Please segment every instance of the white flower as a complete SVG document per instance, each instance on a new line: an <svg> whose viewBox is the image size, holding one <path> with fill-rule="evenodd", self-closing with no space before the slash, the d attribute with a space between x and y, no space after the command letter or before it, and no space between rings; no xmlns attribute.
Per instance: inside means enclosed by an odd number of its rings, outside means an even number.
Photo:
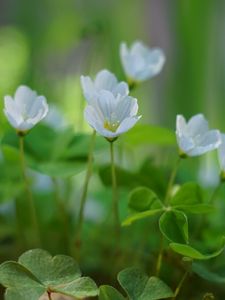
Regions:
<svg viewBox="0 0 225 300"><path fill-rule="evenodd" d="M140 116L137 116L138 108L137 99L129 96L119 94L115 97L111 92L103 90L99 92L98 96L95 100L95 103L91 105L87 105L84 114L85 118L89 124L91 126L101 135L107 138L112 139L127 131L135 125L138 120L139 120Z"/></svg>
<svg viewBox="0 0 225 300"><path fill-rule="evenodd" d="M220 134L221 138L221 144L218 149L218 156L221 169L222 173L224 173L225 176L225 134Z"/></svg>
<svg viewBox="0 0 225 300"><path fill-rule="evenodd" d="M14 99L10 96L4 96L4 112L9 122L13 127L19 131L23 132L27 131L33 127L47 115L48 111L48 106L46 100L44 96L38 96L37 93L26 86L19 86L16 91Z"/></svg>
<svg viewBox="0 0 225 300"><path fill-rule="evenodd" d="M120 48L120 55L123 67L126 74L129 79L135 81L143 81L152 77L158 74L161 70L165 62L165 56L162 50L158 48L149 48L142 43L138 41L135 41L129 50L126 43L121 43Z"/></svg>
<svg viewBox="0 0 225 300"><path fill-rule="evenodd" d="M197 156L218 148L221 143L220 132L217 130L209 130L207 121L202 114L194 115L187 123L185 119L182 115L177 115L176 124L176 135L178 144L180 149L181 155L193 156Z"/></svg>
<svg viewBox="0 0 225 300"><path fill-rule="evenodd" d="M81 76L81 83L84 95L86 99L89 104L92 103L98 94L101 90L105 90L111 92L115 97L119 94L123 96L128 95L129 91L127 83L123 82L118 82L118 81L114 74L113 74L107 70L103 70L99 72L98 72L94 81L88 76Z"/></svg>

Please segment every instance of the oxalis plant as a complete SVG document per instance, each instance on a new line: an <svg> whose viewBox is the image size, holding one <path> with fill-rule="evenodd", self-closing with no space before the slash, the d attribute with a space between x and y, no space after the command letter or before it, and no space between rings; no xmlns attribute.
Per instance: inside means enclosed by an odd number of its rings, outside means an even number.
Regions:
<svg viewBox="0 0 225 300"><path fill-rule="evenodd" d="M108 70L99 71L94 80L87 76L81 76L81 86L87 103L84 112L84 118L93 130L91 135L77 134L70 128L55 129L45 124L36 125L46 117L50 109L44 96L38 96L36 92L25 86L18 87L14 97L5 96L4 111L6 118L15 130L7 132L2 139L2 151L4 159L1 163L3 172L9 180L7 195L3 194L2 202L11 197L15 207L16 233L12 234L15 245L19 250L13 253L11 257L26 250L16 261L5 261L0 266L0 282L5 288L5 300L22 300L55 299L59 296L77 299L124 300L189 299L216 299L206 285L201 293L191 287L195 284L191 281L199 278L219 284L224 284L225 278L222 272L217 272L220 256L224 255L225 239L219 230L210 232L210 216L220 214L217 209L217 199L225 177L225 135L218 130L211 130L205 117L200 113L187 120L181 115L177 115L176 124L177 158L170 176L147 159L138 171L124 169L124 159L118 159L118 152L122 157L132 152L135 145L157 143L163 145L173 145L175 138L174 132L168 129L139 123L141 116L138 112L138 100L130 95L142 82L155 76L160 72L165 62L164 52L159 48L150 49L141 42L135 42L130 48L123 42L120 48L120 56L127 80L121 82ZM184 164L190 169L193 158L217 149L221 171L219 183L209 198L196 181L178 183L177 174ZM96 177L96 170L105 190L110 186L110 201L107 219L88 224L85 213L89 200L89 185L92 178ZM53 191L48 199L41 203L33 187L35 178L30 176L30 169L46 176L51 180ZM76 175L82 171L85 173L75 215L71 213L71 207L64 199L70 194L71 184L70 177ZM106 165L96 162L96 151L100 149L108 152L110 163ZM51 255L46 248L55 253L59 247L65 255ZM216 261L214 271L203 261ZM49 229L51 222L59 232L54 235ZM108 195L99 193L102 207ZM127 199L127 205L128 211L121 206L122 198ZM82 276L78 263L82 266L89 276ZM190 298L184 296L185 289L192 290ZM58 248L53 248L59 234ZM97 269L99 273L92 272Z"/></svg>

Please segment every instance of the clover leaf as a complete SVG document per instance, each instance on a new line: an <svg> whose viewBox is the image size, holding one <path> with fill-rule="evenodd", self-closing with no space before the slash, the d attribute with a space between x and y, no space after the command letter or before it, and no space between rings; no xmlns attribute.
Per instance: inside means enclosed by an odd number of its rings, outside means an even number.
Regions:
<svg viewBox="0 0 225 300"><path fill-rule="evenodd" d="M33 300L38 300L40 296L46 292L53 293L59 293L81 299L98 295L98 289L93 280L88 277L81 277L81 273L77 264L71 257L63 255L57 255L53 257L45 250L35 249L26 252L19 257L18 262L10 261L3 263L0 267L0 281L2 285L6 287L5 299L8 300L14 299Z"/></svg>

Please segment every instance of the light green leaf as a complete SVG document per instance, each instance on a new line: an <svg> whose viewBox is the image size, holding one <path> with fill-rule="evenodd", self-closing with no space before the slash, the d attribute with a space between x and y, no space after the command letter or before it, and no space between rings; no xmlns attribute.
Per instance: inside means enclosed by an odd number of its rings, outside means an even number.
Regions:
<svg viewBox="0 0 225 300"><path fill-rule="evenodd" d="M141 270L137 268L128 268L118 273L118 280L121 285L128 294L130 300L154 300L168 298L173 297L173 292L163 281L156 277L149 277Z"/></svg>
<svg viewBox="0 0 225 300"><path fill-rule="evenodd" d="M155 193L153 191L146 187L138 187L131 191L130 195L129 193L129 198L128 205L131 210L138 212L142 212L148 210L157 202L158 206L158 208L162 207L162 205L160 205L159 199Z"/></svg>
<svg viewBox="0 0 225 300"><path fill-rule="evenodd" d="M134 222L138 220L144 219L145 218L157 215L161 213L162 213L163 209L152 209L154 210L150 210L139 213L134 214L128 217L122 222L122 226L126 226L130 225Z"/></svg>
<svg viewBox="0 0 225 300"><path fill-rule="evenodd" d="M169 129L156 126L147 124L138 124L134 127L123 136L124 141L129 144L132 145L136 145L138 146L146 144L168 145L176 145L176 140L174 131L173 131Z"/></svg>
<svg viewBox="0 0 225 300"><path fill-rule="evenodd" d="M18 262L7 262L0 265L0 283L9 289L6 292L6 299L10 300L18 294L18 299L31 300L38 300L40 296L49 290L81 299L98 295L98 289L93 280L87 277L82 277L77 263L71 257L63 255L57 255L53 257L46 251L39 249L33 249L35 250L30 250L21 255ZM27 296L32 294L32 298Z"/></svg>
<svg viewBox="0 0 225 300"><path fill-rule="evenodd" d="M182 212L174 210L170 210L172 211L167 211L160 217L159 224L160 229L163 235L170 241L180 243L188 243L188 221L186 215Z"/></svg>
<svg viewBox="0 0 225 300"><path fill-rule="evenodd" d="M100 286L100 289L99 300L125 300L125 298L114 288L110 286L105 285L101 285L103 286Z"/></svg>
<svg viewBox="0 0 225 300"><path fill-rule="evenodd" d="M181 210L185 212L191 213L194 214L202 214L209 213L215 211L215 207L213 205L207 204L195 204L191 205L177 205L173 206L174 209Z"/></svg>
<svg viewBox="0 0 225 300"><path fill-rule="evenodd" d="M171 243L170 246L172 249L174 251L178 253L183 256L189 257L193 259L202 260L207 260L215 257L219 255L224 251L225 243L225 238L223 238L221 247L217 250L216 251L209 254L204 254L192 247L188 245L175 243Z"/></svg>
<svg viewBox="0 0 225 300"><path fill-rule="evenodd" d="M190 183L186 183L180 187L180 188L170 201L170 203L172 206L181 205L191 205L198 204L203 202L202 191L199 185L193 182L188 182Z"/></svg>

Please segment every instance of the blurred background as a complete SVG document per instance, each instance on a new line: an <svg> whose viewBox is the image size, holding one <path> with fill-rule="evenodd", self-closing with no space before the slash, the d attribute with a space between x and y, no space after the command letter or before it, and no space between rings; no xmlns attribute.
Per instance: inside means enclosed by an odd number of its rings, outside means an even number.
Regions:
<svg viewBox="0 0 225 300"><path fill-rule="evenodd" d="M68 119L78 130L83 126L80 112L83 105L79 79L81 74L89 74L93 75L102 68L107 68L116 73L119 78L123 80L123 75L118 52L120 42L125 41L130 43L138 39L143 40L147 45L161 47L165 52L167 60L162 73L151 81L147 81L138 91L138 98L144 103L141 108L145 105L150 114L145 114L144 120L168 126L174 129L174 118L177 113L182 113L187 117L199 112L205 113L214 127L221 126L225 131L225 125L223 121L223 113L225 86L224 81L225 65L223 29L225 25L225 2L206 0L204 2L192 0L185 1L177 0L172 1L156 0L69 0L65 1L57 0L52 1L48 0L35 1L27 0L1 0L0 5L0 99L6 94L13 94L18 84L27 84L40 93L46 95L48 101L58 105Z"/></svg>

